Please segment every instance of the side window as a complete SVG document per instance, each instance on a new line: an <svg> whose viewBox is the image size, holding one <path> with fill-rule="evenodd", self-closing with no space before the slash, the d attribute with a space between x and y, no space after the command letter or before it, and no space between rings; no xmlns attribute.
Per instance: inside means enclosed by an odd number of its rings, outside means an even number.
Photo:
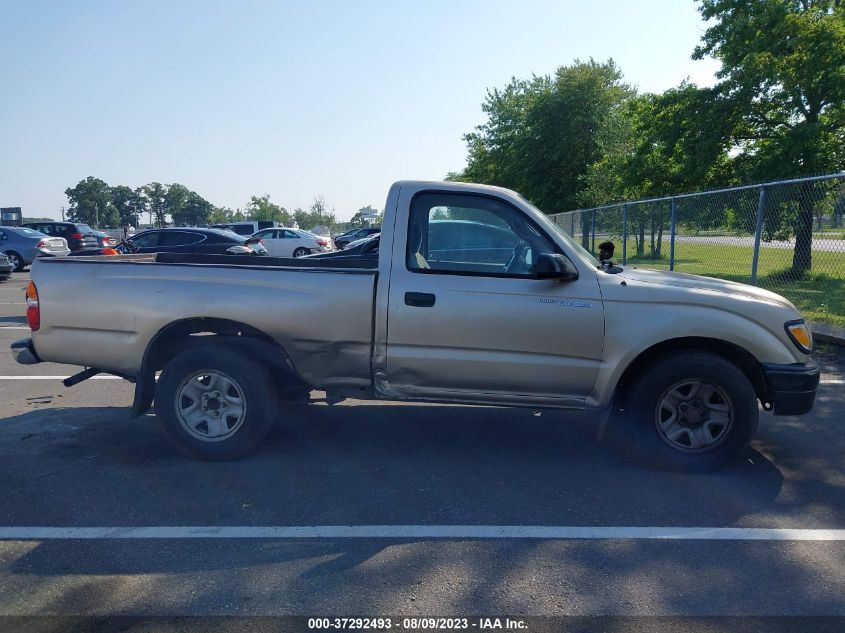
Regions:
<svg viewBox="0 0 845 633"><path fill-rule="evenodd" d="M540 254L557 252L554 244L528 217L517 209L497 199L474 195L426 193L415 197L411 206L406 260L408 269L414 272L429 272L522 277L531 276Z"/></svg>
<svg viewBox="0 0 845 633"><path fill-rule="evenodd" d="M0 231L0 240L6 240L8 239L8 235L4 232Z"/></svg>
<svg viewBox="0 0 845 633"><path fill-rule="evenodd" d="M182 231L167 231L161 233L158 242L158 246L166 247L192 245L200 242L204 240L205 236L200 234Z"/></svg>
<svg viewBox="0 0 845 633"><path fill-rule="evenodd" d="M292 231L288 230L284 230L283 233L282 237L289 239L299 239L300 236Z"/></svg>
<svg viewBox="0 0 845 633"><path fill-rule="evenodd" d="M159 232L149 232L138 235L131 240L134 245L140 248L153 248L158 246L159 236Z"/></svg>

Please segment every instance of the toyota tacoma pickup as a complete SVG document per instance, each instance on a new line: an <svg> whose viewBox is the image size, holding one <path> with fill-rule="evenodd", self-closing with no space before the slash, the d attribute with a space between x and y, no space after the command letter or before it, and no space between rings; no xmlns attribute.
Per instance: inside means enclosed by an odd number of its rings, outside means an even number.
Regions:
<svg viewBox="0 0 845 633"><path fill-rule="evenodd" d="M666 468L709 471L738 456L754 436L760 408L776 415L799 415L811 411L819 379L810 332L795 307L778 294L740 283L662 271L603 265L520 195L507 189L458 183L402 181L389 189L380 238L369 251L323 258L255 258L232 255L132 255L46 259L35 262L26 301L32 337L12 344L18 363L45 361L78 365L88 368L65 381L68 386L102 371L122 377L136 384L132 415L142 415L153 406L166 436L181 450L205 459L232 459L253 450L288 408L306 401L311 389L324 390L330 403L346 398L543 407L599 411L605 435L615 444ZM114 300L100 308L103 295Z"/></svg>

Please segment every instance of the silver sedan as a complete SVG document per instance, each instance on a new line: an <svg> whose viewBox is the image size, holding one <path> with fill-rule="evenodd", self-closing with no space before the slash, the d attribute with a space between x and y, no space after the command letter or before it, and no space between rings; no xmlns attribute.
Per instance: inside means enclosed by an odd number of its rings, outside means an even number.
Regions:
<svg viewBox="0 0 845 633"><path fill-rule="evenodd" d="M70 251L67 242L64 238L48 236L38 231L24 227L18 227L0 226L0 251L6 254L15 271L20 271L40 256L67 256Z"/></svg>

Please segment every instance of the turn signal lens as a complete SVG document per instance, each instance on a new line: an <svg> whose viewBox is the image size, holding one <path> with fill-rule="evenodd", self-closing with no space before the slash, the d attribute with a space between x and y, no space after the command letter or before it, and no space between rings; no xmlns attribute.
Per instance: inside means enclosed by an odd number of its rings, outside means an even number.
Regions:
<svg viewBox="0 0 845 633"><path fill-rule="evenodd" d="M30 281L26 291L26 298L27 310L26 312L27 322L31 330L36 331L40 328L40 311L38 293L34 282Z"/></svg>
<svg viewBox="0 0 845 633"><path fill-rule="evenodd" d="M812 337L808 328L803 320L786 322L785 326L786 332L795 345L803 352L809 354L812 350Z"/></svg>

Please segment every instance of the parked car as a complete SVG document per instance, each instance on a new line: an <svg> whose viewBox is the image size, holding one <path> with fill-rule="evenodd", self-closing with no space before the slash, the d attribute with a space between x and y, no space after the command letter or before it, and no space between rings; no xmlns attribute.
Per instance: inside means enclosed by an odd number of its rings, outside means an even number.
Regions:
<svg viewBox="0 0 845 633"><path fill-rule="evenodd" d="M14 266L7 257L4 253L0 252L0 282L8 280L14 270Z"/></svg>
<svg viewBox="0 0 845 633"><path fill-rule="evenodd" d="M118 240L106 232L100 231L94 229L93 231L98 240L99 246L106 248L116 246L118 242Z"/></svg>
<svg viewBox="0 0 845 633"><path fill-rule="evenodd" d="M334 242L337 248L342 250L349 244L354 241L370 236L381 231L381 227L366 227L349 231L334 238Z"/></svg>
<svg viewBox="0 0 845 633"><path fill-rule="evenodd" d="M671 469L698 471L716 468L742 455L756 431L761 408L776 415L798 416L812 410L821 371L811 357L812 335L794 304L773 292L740 283L679 273L602 264L522 196L502 188L461 183L404 181L390 187L378 257L303 258L290 265L286 259L196 255L158 255L155 262L124 263L121 257L41 259L34 268L26 302L32 337L11 344L18 363L57 362L90 368L67 380L70 385L103 371L135 382L134 415L144 414L154 402L166 436L182 451L207 459L232 459L257 447L291 402L298 402L313 389L325 390L328 403L346 398L454 402L503 406L551 407L592 411L608 422L604 437L626 452ZM474 220L440 221L445 210ZM109 310L102 310L101 297L110 297Z"/></svg>
<svg viewBox="0 0 845 633"><path fill-rule="evenodd" d="M83 223L61 222L35 222L22 225L40 232L48 236L63 238L72 252L85 248L93 248L100 245L95 232L91 227Z"/></svg>
<svg viewBox="0 0 845 633"><path fill-rule="evenodd" d="M288 228L273 228L259 231L252 236L259 239L271 256L282 257L300 257L314 253L325 252L331 250L328 239L313 234L304 230Z"/></svg>
<svg viewBox="0 0 845 633"><path fill-rule="evenodd" d="M97 248L74 252L73 255L85 256L116 253L104 252L114 250L117 254L136 253L224 254L259 255L267 255L267 249L257 240L244 237L230 231L210 228L187 227L151 229L137 233L115 247Z"/></svg>
<svg viewBox="0 0 845 633"><path fill-rule="evenodd" d="M354 240L346 245L343 250L345 251L349 250L353 250L362 245L370 241L375 238L377 239L380 236L380 232L374 233L366 237Z"/></svg>
<svg viewBox="0 0 845 633"><path fill-rule="evenodd" d="M334 262L342 262L347 261L366 268L378 266L378 261L380 238L380 232L348 245L346 249L340 250L333 250L305 256L306 259L330 259Z"/></svg>
<svg viewBox="0 0 845 633"><path fill-rule="evenodd" d="M253 235L260 230L264 229L277 227L277 221L264 221L249 220L238 222L213 224L210 228L226 229L242 236L249 236Z"/></svg>
<svg viewBox="0 0 845 633"><path fill-rule="evenodd" d="M64 238L58 237L51 237L33 229L24 226L16 227L0 226L0 251L4 252L16 271L21 271L25 266L29 265L38 257L48 257L65 256L69 254L68 244Z"/></svg>

